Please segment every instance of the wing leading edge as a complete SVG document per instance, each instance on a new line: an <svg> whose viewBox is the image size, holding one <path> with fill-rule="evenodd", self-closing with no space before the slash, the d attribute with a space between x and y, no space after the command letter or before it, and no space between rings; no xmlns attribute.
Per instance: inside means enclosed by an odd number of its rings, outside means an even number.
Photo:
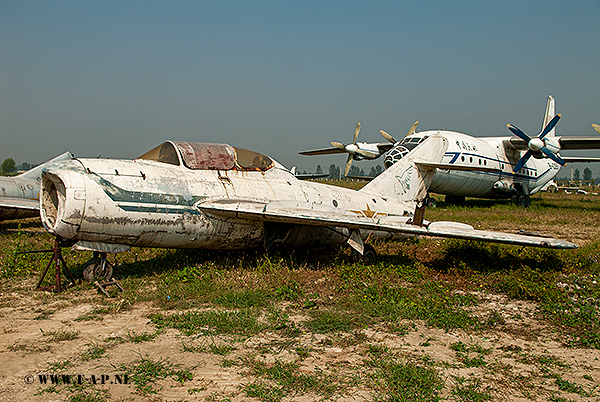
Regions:
<svg viewBox="0 0 600 402"><path fill-rule="evenodd" d="M217 216L268 222L290 223L313 226L331 226L362 230L385 231L413 235L483 241L517 245L540 247L544 248L569 249L578 248L575 244L559 239L518 234L477 230L471 226L463 223L441 221L428 223L420 226L410 224L408 216L387 216L376 218L366 218L355 215L348 211L341 211L336 208L313 204L294 201L274 201L270 202L224 199L199 202L195 207L200 211Z"/></svg>

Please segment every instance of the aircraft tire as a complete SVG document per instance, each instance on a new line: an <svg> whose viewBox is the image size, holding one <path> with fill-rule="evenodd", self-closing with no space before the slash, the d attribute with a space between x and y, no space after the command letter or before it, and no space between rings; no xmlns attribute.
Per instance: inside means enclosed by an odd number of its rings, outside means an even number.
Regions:
<svg viewBox="0 0 600 402"><path fill-rule="evenodd" d="M104 269L102 269L102 260L98 257L93 257L84 264L83 271L83 279L89 282L93 282L94 280L107 281L111 279L113 271L113 267L111 263L107 260L106 260Z"/></svg>
<svg viewBox="0 0 600 402"><path fill-rule="evenodd" d="M354 263L361 261L366 265L374 265L377 261L377 254L373 246L368 244L364 244L364 252L362 256L359 252L352 248L351 251L351 258Z"/></svg>
<svg viewBox="0 0 600 402"><path fill-rule="evenodd" d="M365 265L373 265L377 263L377 255L376 251L372 245L366 244L365 243L362 259Z"/></svg>
<svg viewBox="0 0 600 402"><path fill-rule="evenodd" d="M520 207L527 208L531 205L531 200L529 196L527 195L513 195L511 198L511 203L515 205Z"/></svg>
<svg viewBox="0 0 600 402"><path fill-rule="evenodd" d="M465 203L465 198L464 196L446 195L445 200L446 203L454 205L461 205Z"/></svg>

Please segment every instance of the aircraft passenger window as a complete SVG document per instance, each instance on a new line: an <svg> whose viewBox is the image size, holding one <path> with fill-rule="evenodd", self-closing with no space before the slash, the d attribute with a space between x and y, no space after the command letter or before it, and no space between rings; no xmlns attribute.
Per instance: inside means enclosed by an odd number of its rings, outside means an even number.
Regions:
<svg viewBox="0 0 600 402"><path fill-rule="evenodd" d="M463 156L461 156L461 161L464 162L465 162L465 157Z"/></svg>
<svg viewBox="0 0 600 402"><path fill-rule="evenodd" d="M269 157L259 153L245 149L235 147L236 155L236 162L239 167L244 170L256 170L263 171L267 170L273 166L274 164L272 160Z"/></svg>
<svg viewBox="0 0 600 402"><path fill-rule="evenodd" d="M173 145L169 142L165 142L149 151L137 158L138 159L151 160L174 165L179 165L179 159L176 151Z"/></svg>

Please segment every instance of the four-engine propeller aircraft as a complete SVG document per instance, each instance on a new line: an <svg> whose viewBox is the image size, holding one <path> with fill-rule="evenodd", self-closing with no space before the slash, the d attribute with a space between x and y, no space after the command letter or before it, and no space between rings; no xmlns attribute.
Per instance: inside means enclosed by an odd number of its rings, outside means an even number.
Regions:
<svg viewBox="0 0 600 402"><path fill-rule="evenodd" d="M399 238L416 235L478 240L530 246L569 249L577 246L566 241L544 237L483 231L461 223L423 221L423 203L436 168L431 164L440 163L448 151L449 140L434 133L406 156L358 191L314 182L301 181L282 165L266 155L229 145L172 141L167 141L134 160L80 159L58 162L44 169L42 176L41 215L43 224L47 230L61 238L75 242L75 249L96 251L101 253L126 251L130 246L169 248L239 249L261 246L267 248L277 243L292 247L312 246L347 243L367 260L376 258L374 249L363 242L368 238Z"/></svg>
<svg viewBox="0 0 600 402"><path fill-rule="evenodd" d="M474 137L466 134L445 130L430 130L416 133L417 122L412 126L407 135L401 141L397 141L382 129L381 134L388 140L390 148L383 159L386 169L409 154L413 148L429 137L435 135L442 136L447 139L449 145L440 163L436 164L437 170L430 186L430 192L446 195L447 202L458 203L463 202L465 197L492 198L512 198L513 203L525 206L530 205L530 196L538 191L555 177L561 166L568 162L599 162L600 158L566 157L558 155L559 150L600 149L600 137L555 137L555 126L561 115L555 115L555 99L549 95L541 133L537 136L532 138L514 125L508 125L509 130L517 137ZM327 149L299 152L306 155L319 155L329 153ZM382 143L371 144L383 150ZM381 152L376 157L385 153Z"/></svg>
<svg viewBox="0 0 600 402"><path fill-rule="evenodd" d="M66 152L45 163L18 175L9 177L0 176L0 221L25 218L39 216L40 206L39 195L42 169L50 163L62 160L69 159L73 157L72 153Z"/></svg>

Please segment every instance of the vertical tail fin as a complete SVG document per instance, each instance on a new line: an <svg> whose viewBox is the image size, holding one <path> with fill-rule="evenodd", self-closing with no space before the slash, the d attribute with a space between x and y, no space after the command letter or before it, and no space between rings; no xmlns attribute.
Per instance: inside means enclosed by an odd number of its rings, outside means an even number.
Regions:
<svg viewBox="0 0 600 402"><path fill-rule="evenodd" d="M541 130L545 130L544 129L550 121L551 119L555 117L556 113L555 112L555 99L550 95L549 94L545 112L544 119ZM555 128L554 128L545 136L548 137L554 137L555 135Z"/></svg>
<svg viewBox="0 0 600 402"><path fill-rule="evenodd" d="M437 163L441 162L444 155L448 147L448 140L442 136L437 135L433 135L421 143L399 161L394 164L361 189L360 191L371 192L383 197L404 201L414 201L421 202L426 197L428 189L435 173L436 168L430 168L419 164L420 161L424 162Z"/></svg>

